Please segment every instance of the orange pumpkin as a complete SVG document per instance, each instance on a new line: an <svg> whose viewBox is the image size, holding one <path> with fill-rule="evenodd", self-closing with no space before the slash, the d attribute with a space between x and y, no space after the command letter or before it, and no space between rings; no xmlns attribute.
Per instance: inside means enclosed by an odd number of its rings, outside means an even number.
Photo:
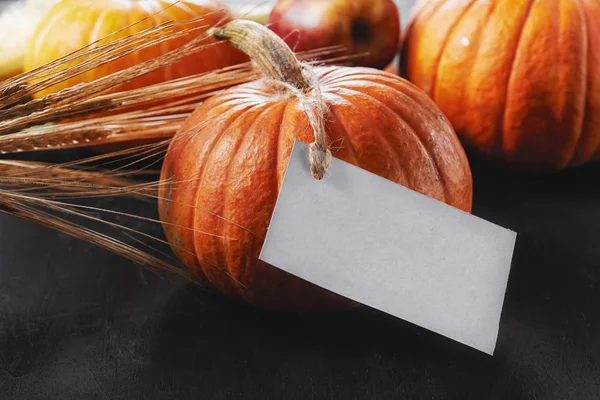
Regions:
<svg viewBox="0 0 600 400"><path fill-rule="evenodd" d="M63 0L51 8L38 25L25 57L25 70L28 71L58 58L105 37L97 46L169 21L186 21L193 18L204 17L194 25L201 28L188 35L182 36L135 52L127 56L93 69L86 73L68 80L36 94L39 97L80 83L94 80L166 53L188 42L210 26L230 20L231 16L219 0ZM168 67L137 78L113 90L127 90L224 67L247 60L242 53L226 45L216 45L195 53Z"/></svg>
<svg viewBox="0 0 600 400"><path fill-rule="evenodd" d="M159 206L160 217L167 237L177 255L202 282L233 298L243 300L264 308L301 310L326 309L347 306L348 302L263 262L258 260L295 138L311 144L314 140L313 131L297 97L290 91L273 84L273 79L284 81L314 99L314 85L307 81L291 51L282 40L266 28L248 21L233 21L219 34L246 51L270 77L231 88L209 99L190 116L175 136L167 152L162 170ZM450 125L432 101L416 87L395 75L371 68L319 67L313 69L326 106L326 135L336 157L466 211L471 210L472 184L470 168L462 147ZM242 43L237 43L228 33L237 28L241 33Z"/></svg>
<svg viewBox="0 0 600 400"><path fill-rule="evenodd" d="M600 13L600 2L593 0L498 0L494 1L458 0L425 0L418 4L404 34L402 56L402 74L422 89L435 101L451 122L465 146L519 168L534 171L551 171L582 164L600 158L600 29L597 24Z"/></svg>

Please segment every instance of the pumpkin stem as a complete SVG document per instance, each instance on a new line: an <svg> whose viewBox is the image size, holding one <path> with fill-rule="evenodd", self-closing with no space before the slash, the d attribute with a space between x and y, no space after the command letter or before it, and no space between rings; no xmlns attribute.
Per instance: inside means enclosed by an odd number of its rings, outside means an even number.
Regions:
<svg viewBox="0 0 600 400"><path fill-rule="evenodd" d="M293 93L298 99L307 116L309 122L314 132L315 141L309 145L309 158L311 170L316 179L323 179L329 166L332 156L330 149L326 145L324 122L324 103L316 74L309 68L304 69L287 44L272 31L257 22L237 19L229 23L214 35L218 40L224 40L245 53L254 61L265 75L275 81L279 82ZM314 93L314 99L310 99L307 95L312 89Z"/></svg>
<svg viewBox="0 0 600 400"><path fill-rule="evenodd" d="M308 92L312 87L310 81L305 77L301 65L288 45L270 29L254 21L237 19L227 24L214 35L216 39L226 41L236 48L247 54L258 66L263 73L270 78L290 85L304 92Z"/></svg>

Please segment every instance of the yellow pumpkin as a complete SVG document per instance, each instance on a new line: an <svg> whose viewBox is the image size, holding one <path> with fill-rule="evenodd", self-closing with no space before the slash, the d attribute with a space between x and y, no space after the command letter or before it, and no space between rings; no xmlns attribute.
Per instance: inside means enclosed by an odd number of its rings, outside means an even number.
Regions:
<svg viewBox="0 0 600 400"><path fill-rule="evenodd" d="M190 34L166 41L135 52L89 71L36 94L39 97L84 82L89 82L168 52L188 42L211 26L229 21L232 17L220 0L63 0L52 7L39 23L29 44L25 58L25 70L28 71L68 54L82 47L99 40L96 46L130 35L169 21L185 21L203 16L203 19L194 23L199 29ZM119 90L133 89L160 82L204 72L236 64L246 59L242 53L223 43L199 51L168 67L135 79L120 86ZM206 42L213 42L212 38Z"/></svg>

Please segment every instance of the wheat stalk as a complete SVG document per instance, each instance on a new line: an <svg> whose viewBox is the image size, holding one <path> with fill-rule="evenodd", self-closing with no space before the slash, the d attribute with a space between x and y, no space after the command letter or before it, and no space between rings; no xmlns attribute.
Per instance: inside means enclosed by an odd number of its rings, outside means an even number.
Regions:
<svg viewBox="0 0 600 400"><path fill-rule="evenodd" d="M197 284L191 274L143 250L77 222L73 218L101 224L122 233L142 246L150 246L143 240L164 241L146 233L97 217L98 213L112 214L159 224L157 219L80 204L82 200L100 197L129 197L137 201L157 201L159 186L174 183L157 180L141 181L137 179L148 175L155 176L157 171L153 169L161 160L171 139L183 122L206 98L232 86L256 79L259 75L251 62L127 91L114 90L124 83L177 62L183 58L214 44L203 43L211 30L199 34L188 43L170 52L101 78L36 99L30 98L36 93L144 48L207 28L201 24L202 17L183 22L168 22L104 44L108 36L57 60L0 83L0 154L54 150L142 140L155 141L150 144L57 164L11 159L0 159L0 212L25 219L97 245L156 271L167 271ZM337 46L302 53L297 56L304 61L319 59L321 63L339 63L347 61L343 48ZM208 235L212 232L197 232Z"/></svg>
<svg viewBox="0 0 600 400"><path fill-rule="evenodd" d="M181 124L204 99L229 87L256 79L259 75L250 63L246 63L189 77L172 80L133 90L98 95L73 104L69 101L58 107L47 107L39 112L26 114L0 123L0 154L39 150L53 150L62 148L83 147L99 144L145 140L157 140L172 137ZM93 117L81 121L61 122L66 118L72 118L95 113L104 113L116 109L120 111L107 116ZM304 53L300 55L301 59L311 59L319 55L340 51L337 47ZM25 109L29 103L24 103L13 108ZM114 86L122 83L122 77L113 81ZM36 129L26 129L36 125ZM38 126L49 123L53 125ZM144 111L138 110L143 106Z"/></svg>

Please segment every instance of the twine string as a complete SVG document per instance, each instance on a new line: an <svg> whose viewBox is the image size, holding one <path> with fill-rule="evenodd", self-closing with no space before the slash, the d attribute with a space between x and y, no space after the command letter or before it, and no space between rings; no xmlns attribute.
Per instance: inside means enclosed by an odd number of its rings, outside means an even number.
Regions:
<svg viewBox="0 0 600 400"><path fill-rule="evenodd" d="M303 73L305 77L310 83L310 88L315 95L310 97L303 90L299 89L292 85L281 81L274 81L277 85L282 86L290 92L297 98L302 109L306 115L314 134L314 141L309 146L309 162L312 174L316 179L320 180L324 178L331 162L332 154L326 144L325 123L325 105L318 78L309 64L301 63Z"/></svg>

